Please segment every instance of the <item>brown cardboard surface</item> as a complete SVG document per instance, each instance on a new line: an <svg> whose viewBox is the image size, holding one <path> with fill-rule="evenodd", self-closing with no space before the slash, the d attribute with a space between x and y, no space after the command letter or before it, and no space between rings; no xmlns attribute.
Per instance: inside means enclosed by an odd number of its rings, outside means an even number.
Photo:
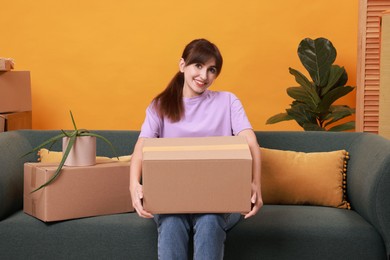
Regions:
<svg viewBox="0 0 390 260"><path fill-rule="evenodd" d="M0 71L9 71L14 68L14 63L12 59L6 58L0 58Z"/></svg>
<svg viewBox="0 0 390 260"><path fill-rule="evenodd" d="M32 112L30 111L23 111L25 112L6 113L2 114L1 112L0 115L0 132L6 131L10 131L20 129L31 129L32 127ZM1 122L1 121L3 121L3 126Z"/></svg>
<svg viewBox="0 0 390 260"><path fill-rule="evenodd" d="M179 138L145 138L143 150L142 177L144 193L144 208L151 213L225 213L238 212L242 213L250 211L251 182L252 176L252 159L248 145L244 137L233 136L227 137Z"/></svg>
<svg viewBox="0 0 390 260"><path fill-rule="evenodd" d="M79 167L64 167L60 176L52 183L44 188L33 193L31 192L43 184L50 178L57 168L56 164L26 163L24 166L24 212L46 222L86 217L130 212L134 211L130 197L129 186L129 162L111 162L113 163L96 164L95 166Z"/></svg>
<svg viewBox="0 0 390 260"><path fill-rule="evenodd" d="M6 72L0 72L0 113L10 112L27 111L32 111L31 91L30 72L28 71L8 71Z"/></svg>
<svg viewBox="0 0 390 260"><path fill-rule="evenodd" d="M0 133L5 131L5 118L0 115Z"/></svg>

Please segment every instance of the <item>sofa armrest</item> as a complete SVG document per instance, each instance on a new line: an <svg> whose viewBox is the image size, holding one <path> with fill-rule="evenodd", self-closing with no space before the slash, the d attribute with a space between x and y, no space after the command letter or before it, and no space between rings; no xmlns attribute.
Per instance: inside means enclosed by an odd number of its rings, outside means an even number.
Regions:
<svg viewBox="0 0 390 260"><path fill-rule="evenodd" d="M390 188L390 141L380 136L372 134L363 134L361 138L357 138L350 146L349 151L351 156L348 165L347 184L348 198L351 203L352 208L356 211L368 221L375 226L384 238L388 254L390 251L390 198L389 194Z"/></svg>
<svg viewBox="0 0 390 260"><path fill-rule="evenodd" d="M21 158L21 156L31 150L32 148L28 140L17 131L0 133L0 210L0 221L9 215L23 207L23 168L24 162L32 159L35 155L28 156Z"/></svg>

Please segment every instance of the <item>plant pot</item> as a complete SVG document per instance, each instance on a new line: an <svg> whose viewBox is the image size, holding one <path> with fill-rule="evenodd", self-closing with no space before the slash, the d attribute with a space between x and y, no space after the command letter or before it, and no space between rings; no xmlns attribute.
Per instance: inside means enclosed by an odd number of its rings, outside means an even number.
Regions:
<svg viewBox="0 0 390 260"><path fill-rule="evenodd" d="M86 136L78 136L66 160L64 165L69 166L90 166L96 164L96 137ZM70 138L64 136L62 145L63 149L63 155L70 140Z"/></svg>

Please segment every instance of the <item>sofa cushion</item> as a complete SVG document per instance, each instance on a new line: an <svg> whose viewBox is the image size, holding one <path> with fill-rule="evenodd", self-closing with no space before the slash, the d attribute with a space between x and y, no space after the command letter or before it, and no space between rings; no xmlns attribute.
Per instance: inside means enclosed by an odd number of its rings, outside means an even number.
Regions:
<svg viewBox="0 0 390 260"><path fill-rule="evenodd" d="M350 208L349 204L346 200L346 171L348 154L345 150L341 150L328 152L315 152L309 153L261 148L262 163L262 191L263 199L265 204L305 204L327 206L342 208Z"/></svg>
<svg viewBox="0 0 390 260"><path fill-rule="evenodd" d="M225 260L236 259L273 259L277 260L286 259L380 259L386 260L384 243L379 232L354 210L342 210L332 207L292 205L265 205L260 210L258 214L248 219L240 221L233 229L229 231L225 245Z"/></svg>
<svg viewBox="0 0 390 260"><path fill-rule="evenodd" d="M145 219L140 217L135 213L127 213L85 218L64 221L45 223L20 211L0 222L0 238L1 242L0 259L94 259L157 259L157 230L156 225L153 219Z"/></svg>

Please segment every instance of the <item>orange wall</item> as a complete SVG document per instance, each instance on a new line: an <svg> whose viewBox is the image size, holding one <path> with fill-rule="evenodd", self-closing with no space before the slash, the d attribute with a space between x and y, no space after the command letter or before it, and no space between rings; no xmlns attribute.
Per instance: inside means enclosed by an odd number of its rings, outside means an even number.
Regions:
<svg viewBox="0 0 390 260"><path fill-rule="evenodd" d="M32 75L33 129L71 129L69 110L73 111L79 127L91 129L139 129L143 121L145 108L153 97L164 88L178 68L177 65L184 45L195 38L206 37L219 46L225 61L222 73L212 88L216 90L226 90L234 92L241 100L253 125L256 130L301 130L294 121L265 126L265 121L271 116L287 108L291 101L286 92L287 87L297 85L288 71L289 66L307 74L300 62L296 52L299 42L304 38L326 37L332 41L338 51L337 64L345 67L349 75L349 85L356 85L357 30L358 0L322 0L268 1L248 0L243 2L222 0L216 1L205 0L191 1L174 0L132 1L71 0L65 1L37 0L33 1L14 0L1 3L0 27L1 34L0 57L14 57L17 70L30 70ZM355 91L341 101L355 108Z"/></svg>

